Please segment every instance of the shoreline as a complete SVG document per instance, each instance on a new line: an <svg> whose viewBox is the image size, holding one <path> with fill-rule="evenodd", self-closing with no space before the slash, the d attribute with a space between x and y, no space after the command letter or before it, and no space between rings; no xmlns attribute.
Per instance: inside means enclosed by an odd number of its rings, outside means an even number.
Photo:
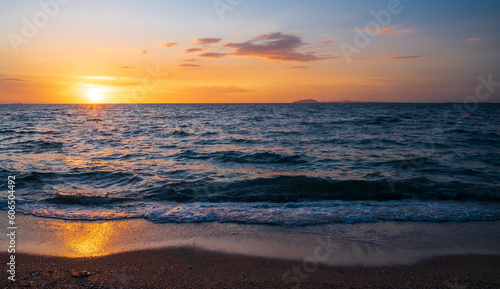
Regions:
<svg viewBox="0 0 500 289"><path fill-rule="evenodd" d="M370 266L410 264L439 255L500 255L500 221L457 222L441 223L415 222L385 222L323 225L289 228L277 226L254 225L227 223L153 223L144 219L131 219L107 221L75 221L36 217L27 215L16 215L17 226L16 252L20 253L67 257L94 257L139 250L191 246L204 250L233 254L291 260L302 260L314 255L315 250L328 249L328 256L321 258L320 263L327 265L366 265ZM0 235L0 242L8 243L7 235Z"/></svg>
<svg viewBox="0 0 500 289"><path fill-rule="evenodd" d="M434 257L411 265L363 266L331 266L288 260L214 252L192 247L170 247L170 248L139 250L97 257L74 258L25 254L16 255L20 265L16 270L16 282L12 282L3 277L0 286L8 288L32 287L37 288L369 288L457 288L498 288L500 284L500 256L484 256L470 255ZM8 258L7 253L0 253L2 259Z"/></svg>
<svg viewBox="0 0 500 289"><path fill-rule="evenodd" d="M134 219L107 221L73 221L16 215L16 283L7 280L8 273L5 269L0 284L2 288L257 288L369 288L491 288L500 288L500 221L431 223L419 222L387 222L325 225L290 228L260 225L244 225L229 223L153 223L143 219ZM5 246L0 255L5 264L10 261ZM0 236L0 243L8 244L7 234Z"/></svg>

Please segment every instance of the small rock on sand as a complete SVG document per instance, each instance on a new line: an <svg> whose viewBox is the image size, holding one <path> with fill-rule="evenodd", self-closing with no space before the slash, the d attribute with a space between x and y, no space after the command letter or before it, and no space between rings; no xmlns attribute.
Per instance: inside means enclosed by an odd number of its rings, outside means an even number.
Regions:
<svg viewBox="0 0 500 289"><path fill-rule="evenodd" d="M90 276L90 272L86 271L72 271L70 272L71 276L78 278L89 276Z"/></svg>

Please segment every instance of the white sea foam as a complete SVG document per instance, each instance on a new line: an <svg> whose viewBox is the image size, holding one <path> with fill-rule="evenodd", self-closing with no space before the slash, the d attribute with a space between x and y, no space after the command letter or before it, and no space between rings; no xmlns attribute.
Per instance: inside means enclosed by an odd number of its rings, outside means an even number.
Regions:
<svg viewBox="0 0 500 289"><path fill-rule="evenodd" d="M500 205L480 202L430 201L405 200L403 201L331 201L287 203L144 203L98 207L58 205L43 204L34 202L20 205L19 211L23 213L43 217L77 220L103 220L133 218L144 218L152 222L165 223L184 223L207 222L261 224L288 226L297 226L340 223L357 223L385 221L441 222L446 221L473 221L500 220Z"/></svg>

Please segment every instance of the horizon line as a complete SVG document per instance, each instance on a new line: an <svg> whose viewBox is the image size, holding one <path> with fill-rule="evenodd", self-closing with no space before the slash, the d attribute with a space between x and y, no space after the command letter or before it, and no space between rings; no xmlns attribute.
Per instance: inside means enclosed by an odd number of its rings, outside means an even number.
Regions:
<svg viewBox="0 0 500 289"><path fill-rule="evenodd" d="M307 104L356 104L369 103L404 104L461 104L464 102L452 102L454 101L446 102L407 102L385 101L327 101L329 102L305 103L283 102L247 102L249 103L243 102L239 103L233 102L210 102L176 103L159 102L145 103L22 103L18 102L8 103L0 103L0 105L129 105L133 104L135 105L168 104L233 104ZM477 104L500 104L500 102L481 102Z"/></svg>

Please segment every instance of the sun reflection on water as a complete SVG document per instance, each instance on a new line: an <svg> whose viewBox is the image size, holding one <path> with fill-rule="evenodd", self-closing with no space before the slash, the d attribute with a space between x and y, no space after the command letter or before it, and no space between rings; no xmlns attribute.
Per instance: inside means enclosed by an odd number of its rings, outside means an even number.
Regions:
<svg viewBox="0 0 500 289"><path fill-rule="evenodd" d="M63 242L66 247L64 251L68 252L70 257L81 257L100 256L108 254L116 237L123 232L124 229L119 222L90 222L68 223L60 223L57 235Z"/></svg>

